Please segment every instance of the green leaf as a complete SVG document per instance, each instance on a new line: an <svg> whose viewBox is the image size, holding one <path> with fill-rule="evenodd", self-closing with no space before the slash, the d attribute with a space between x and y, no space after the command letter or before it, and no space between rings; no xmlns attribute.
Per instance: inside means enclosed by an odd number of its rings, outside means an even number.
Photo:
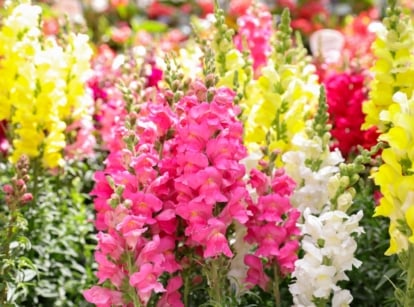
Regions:
<svg viewBox="0 0 414 307"><path fill-rule="evenodd" d="M400 272L401 270L397 268L392 268L388 270L387 270L385 274L382 276L381 280L380 280L375 288L375 290L378 290L385 282L389 281L391 277L392 277L396 274Z"/></svg>

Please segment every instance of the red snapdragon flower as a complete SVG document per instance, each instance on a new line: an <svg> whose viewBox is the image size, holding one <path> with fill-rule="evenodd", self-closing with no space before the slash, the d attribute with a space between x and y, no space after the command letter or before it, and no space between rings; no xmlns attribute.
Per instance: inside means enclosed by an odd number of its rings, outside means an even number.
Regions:
<svg viewBox="0 0 414 307"><path fill-rule="evenodd" d="M364 115L362 111L362 105L367 97L366 89L364 84L365 78L363 74L357 73L340 73L329 76L324 82L326 87L328 108L332 124L332 128L331 133L335 141L333 146L339 149L345 157L356 151L358 144L367 149L376 144L378 135L374 128L367 131L362 131L361 126L364 122Z"/></svg>

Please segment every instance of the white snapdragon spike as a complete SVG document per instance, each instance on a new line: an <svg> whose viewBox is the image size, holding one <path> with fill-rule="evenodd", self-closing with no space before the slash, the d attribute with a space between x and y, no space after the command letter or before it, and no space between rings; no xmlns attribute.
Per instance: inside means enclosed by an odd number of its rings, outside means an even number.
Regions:
<svg viewBox="0 0 414 307"><path fill-rule="evenodd" d="M329 302L332 296L332 306L337 307L348 306L353 299L349 291L341 289L337 284L340 280L348 280L345 272L351 270L353 266L359 267L362 263L354 257L354 253L357 247L356 241L353 237L354 234L359 234L364 230L357 225L362 216L362 211L350 216L344 212L339 210L323 212L318 216L313 215L308 207L304 213L304 223L301 227L303 237L302 244L302 248L306 254L294 264L296 268L292 275L295 281L289 288L294 300L294 306L315 306L314 301L318 299L324 299Z"/></svg>
<svg viewBox="0 0 414 307"><path fill-rule="evenodd" d="M291 198L292 204L303 213L303 222L300 226L302 236L301 247L304 252L303 258L296 261L295 270L292 274L293 283L288 287L293 297L294 306L303 307L315 306L322 301L329 303L334 307L348 306L352 300L352 296L348 290L342 289L337 285L339 281L348 280L346 273L354 267L359 267L362 263L353 257L358 245L353 236L360 234L363 230L357 225L362 217L362 211L350 216L346 212L352 204L353 198L351 191L343 188L349 186L349 179L341 178L339 165L344 161L339 151L330 151L327 141L316 135L311 137L305 132L296 135L293 139L293 143L298 150L287 152L282 157L287 174L293 178L298 184Z"/></svg>
<svg viewBox="0 0 414 307"><path fill-rule="evenodd" d="M304 134L297 134L293 140L293 144L300 148L300 151L291 151L286 153L282 156L282 160L285 164L286 173L298 183L298 185L291 199L293 205L303 212L306 208L310 208L312 213L321 213L329 202L329 199L333 197L339 185L334 185L335 176L339 171L338 164L344 161L339 151L330 152L328 148L322 148L322 140L317 137L310 139ZM316 161L320 160L318 169L313 169L306 163L309 161Z"/></svg>

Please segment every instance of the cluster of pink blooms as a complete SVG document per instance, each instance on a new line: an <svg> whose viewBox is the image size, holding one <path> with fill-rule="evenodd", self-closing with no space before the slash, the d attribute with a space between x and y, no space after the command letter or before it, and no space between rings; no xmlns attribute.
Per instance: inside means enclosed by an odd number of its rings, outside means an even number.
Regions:
<svg viewBox="0 0 414 307"><path fill-rule="evenodd" d="M245 263L249 268L247 272L247 276L246 281L253 285L259 285L262 289L266 290L269 279L265 273L265 269L273 269L272 266L277 265L279 273L282 277L294 271L294 264L298 257L297 252L299 248L299 244L298 239L300 231L296 224L300 216L300 211L291 206L290 197L294 190L296 183L281 169L277 170L271 177L256 169L252 169L250 175L249 184L255 189L257 196L257 202L250 199L248 208L253 214L246 224L247 230L246 241L250 244L258 247L253 254L245 255ZM261 258L267 260L262 263Z"/></svg>
<svg viewBox="0 0 414 307"><path fill-rule="evenodd" d="M106 45L101 45L98 50L97 54L92 61L93 75L88 82L88 87L91 89L95 103L95 120L101 141L107 148L117 145L116 128L125 117L124 104L122 97L122 93L113 85L115 84L114 80L121 77L121 72L119 68L115 68L113 64L116 56L115 52Z"/></svg>
<svg viewBox="0 0 414 307"><path fill-rule="evenodd" d="M365 131L361 131L361 126L364 122L364 115L362 111L362 104L367 98L366 88L364 84L365 80L365 76L361 73L339 73L332 74L323 81L326 87L327 97L328 109L333 127L331 133L334 139L334 147L339 149L343 156L347 156L356 150L358 144L368 149L376 144L378 135L375 127Z"/></svg>
<svg viewBox="0 0 414 307"><path fill-rule="evenodd" d="M242 141L243 127L237 117L241 111L233 102L236 93L226 87L208 88L201 81L194 81L187 94L171 107L168 102L173 95L171 91L158 92L155 99L142 103L138 114L131 113L126 115L126 121L134 122L136 127L131 129L120 127L121 137L117 138L118 145L110 148L105 169L95 174L96 185L93 191L96 214L96 227L99 232L95 259L98 265L97 275L99 284L84 292L85 299L99 306L127 305L133 301L134 295L145 306L153 293L163 293L157 306L183 306L179 290L183 282L180 273L187 265L184 250L193 252L195 257L202 259L213 259L220 256L233 257L228 235L231 226L235 223L244 224L250 229L246 239L258 246L255 255L246 257L246 262L254 269L263 271L263 266L257 266L258 257L274 258L279 262L282 273L291 272L298 244L292 237L297 231L295 224L299 214L290 205L288 198L294 185L290 178L278 172L266 186L260 180L267 180L257 172L252 174L250 183L258 189L260 196L256 205L250 199L245 178L245 166L239 161L246 157L246 150ZM165 287L160 281L160 276L170 276ZM255 284L262 283L260 279L253 280L251 270L249 282Z"/></svg>
<svg viewBox="0 0 414 307"><path fill-rule="evenodd" d="M271 52L271 47L270 40L273 33L273 17L267 8L263 5L258 5L255 7L251 6L244 15L240 16L237 20L238 26L238 33L234 38L236 47L241 51L245 50L245 45L246 45L252 58L254 71L257 72L260 67L265 66Z"/></svg>
<svg viewBox="0 0 414 307"><path fill-rule="evenodd" d="M120 90L116 85L120 80L127 84L132 81L128 74L123 73L121 66L124 65L125 58L117 57L115 52L107 45L101 45L92 63L94 73L88 82L88 86L92 93L95 104L95 111L94 118L97 126L95 128L98 132L102 146L106 149L110 148L119 149L119 139L122 133L120 129L122 129L126 114L125 107L125 103ZM158 80L161 80L163 73L155 64L154 60L150 58L143 64L150 68L144 77L146 81L145 87L158 87ZM131 67L135 67L135 62L128 63Z"/></svg>

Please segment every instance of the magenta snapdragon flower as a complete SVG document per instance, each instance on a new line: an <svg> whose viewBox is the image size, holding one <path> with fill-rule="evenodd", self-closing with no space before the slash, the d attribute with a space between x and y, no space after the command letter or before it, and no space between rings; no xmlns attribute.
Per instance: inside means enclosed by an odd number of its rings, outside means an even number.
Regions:
<svg viewBox="0 0 414 307"><path fill-rule="evenodd" d="M284 173L283 169L275 170L270 176L256 169L251 169L249 184L256 190L257 200L250 199L248 209L254 213L246 224L247 230L246 239L249 244L256 247L254 253L254 259L251 254L245 255L245 263L249 268L247 272L246 282L252 286L257 285L266 290L266 279L260 276L262 270L276 266L282 278L294 270L294 264L298 257L297 252L299 248L299 237L300 231L296 224L300 216L300 212L291 205L290 197L296 185L292 179ZM263 267L259 270L258 258L264 260L259 262Z"/></svg>
<svg viewBox="0 0 414 307"><path fill-rule="evenodd" d="M235 40L235 44L240 51L245 50L245 44L250 52L251 57L253 61L253 67L256 75L260 74L260 68L266 65L271 51L271 38L273 34L273 18L268 8L262 4L258 4L258 7L251 6L244 15L240 16L237 20L238 26L238 32L234 39Z"/></svg>

